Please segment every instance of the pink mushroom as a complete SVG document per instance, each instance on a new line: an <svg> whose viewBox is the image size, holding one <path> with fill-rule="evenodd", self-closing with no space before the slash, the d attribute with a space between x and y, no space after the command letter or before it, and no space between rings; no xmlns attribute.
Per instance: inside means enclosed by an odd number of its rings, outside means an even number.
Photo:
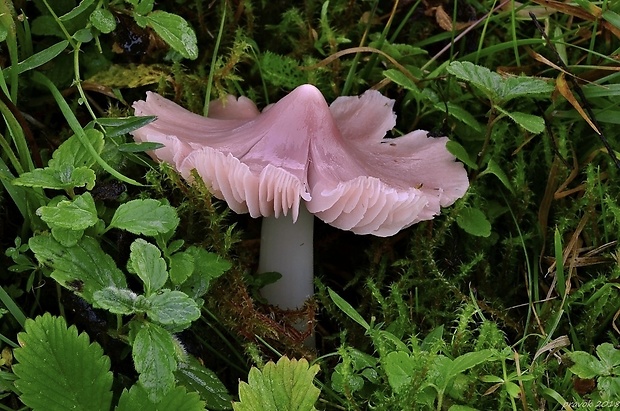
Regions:
<svg viewBox="0 0 620 411"><path fill-rule="evenodd" d="M249 99L228 97L225 102L212 102L208 119L192 113L154 93L148 93L146 100L134 103L135 115L156 115L158 120L134 132L135 141L161 142L166 146L149 153L154 159L171 163L184 178L190 179L194 168L216 197L225 200L236 213L249 212L252 217L263 216L259 272L276 271L284 276L275 283L267 286L260 291L269 302L284 309L299 309L313 293L313 266L312 247L313 215L336 227L362 234L389 236L417 222L430 219L464 195L468 187L466 171L445 148L447 137L429 138L426 131L418 130L398 138L384 139L386 132L394 127L393 101L371 89L358 97L339 97L329 106L318 89L311 85L302 85L261 113Z"/></svg>

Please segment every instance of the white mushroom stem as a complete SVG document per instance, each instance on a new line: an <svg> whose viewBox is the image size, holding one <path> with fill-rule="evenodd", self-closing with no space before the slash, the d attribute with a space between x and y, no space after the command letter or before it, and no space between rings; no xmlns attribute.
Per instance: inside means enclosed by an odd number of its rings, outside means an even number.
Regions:
<svg viewBox="0 0 620 411"><path fill-rule="evenodd" d="M281 216L280 218L268 217L263 218L261 236L260 255L258 273L273 272L281 273L282 277L277 281L262 288L261 293L269 303L285 310L293 310L301 308L307 299L313 296L313 226L314 216L310 214L302 202L297 220L294 224L290 216Z"/></svg>

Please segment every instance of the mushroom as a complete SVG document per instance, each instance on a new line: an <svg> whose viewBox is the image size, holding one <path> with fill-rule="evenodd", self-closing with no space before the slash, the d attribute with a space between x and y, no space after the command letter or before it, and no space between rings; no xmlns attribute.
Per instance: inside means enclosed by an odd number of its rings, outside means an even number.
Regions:
<svg viewBox="0 0 620 411"><path fill-rule="evenodd" d="M212 102L208 118L197 115L154 93L148 93L146 100L134 103L135 115L157 115L157 120L134 132L135 141L161 142L165 146L149 153L154 159L171 163L184 178L189 179L194 168L216 197L225 200L236 213L249 212L252 217L263 216L259 272L280 272L283 278L261 289L262 295L272 304L284 309L299 309L313 293L313 264L312 247L313 215L336 227L356 233L389 236L417 222L431 219L447 206L463 196L468 186L466 171L446 149L447 137L431 138L426 131L418 130L397 138L385 139L385 134L395 126L394 101L382 96L378 91L370 90L358 97L339 97L329 106L318 89L311 85L302 85L261 112L245 97L227 97L225 101Z"/></svg>

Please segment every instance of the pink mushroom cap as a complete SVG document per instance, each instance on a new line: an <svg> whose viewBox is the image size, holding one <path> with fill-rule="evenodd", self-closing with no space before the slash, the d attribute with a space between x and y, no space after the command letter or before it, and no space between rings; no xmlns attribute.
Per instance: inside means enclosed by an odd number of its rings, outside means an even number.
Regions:
<svg viewBox="0 0 620 411"><path fill-rule="evenodd" d="M211 102L208 117L199 116L154 93L148 93L146 100L134 103L135 115L157 115L157 120L134 132L135 141L161 142L165 146L150 153L155 160L170 162L184 178L191 179L191 170L195 169L216 197L225 200L236 213L250 212L251 217L288 215L289 210L296 221L301 201L305 201L309 211L332 226L360 234L389 236L417 222L430 219L440 213L440 208L451 205L466 192L469 183L465 169L446 149L447 137L431 138L426 131L418 130L397 138L386 139L385 134L395 126L394 101L371 89L360 96L338 98L329 106L318 89L311 85L302 85L261 112L248 98L228 96L225 101Z"/></svg>

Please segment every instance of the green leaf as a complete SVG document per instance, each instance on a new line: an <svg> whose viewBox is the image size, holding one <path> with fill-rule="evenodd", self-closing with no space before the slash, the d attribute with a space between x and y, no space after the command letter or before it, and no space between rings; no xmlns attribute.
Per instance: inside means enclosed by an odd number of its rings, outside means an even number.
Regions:
<svg viewBox="0 0 620 411"><path fill-rule="evenodd" d="M497 106L495 106L496 109L513 120L516 124L528 131L535 134L538 134L544 131L545 127L544 119L542 117L535 115L519 112L511 112L504 110Z"/></svg>
<svg viewBox="0 0 620 411"><path fill-rule="evenodd" d="M84 234L84 230L76 230L57 227L51 228L52 237L61 244L66 247L72 247L77 244Z"/></svg>
<svg viewBox="0 0 620 411"><path fill-rule="evenodd" d="M177 367L177 362L174 356L175 347L172 335L158 325L146 322L137 334L133 342L132 356L134 361L135 367L139 374L139 380L142 386L146 391L149 399L154 402L159 402L166 396L174 386L174 372Z"/></svg>
<svg viewBox="0 0 620 411"><path fill-rule="evenodd" d="M197 298L205 294L209 288L211 281L219 277L231 268L231 263L216 254L208 252L202 248L191 246L184 251L184 253L191 255L194 261L194 267L193 272L189 278L182 284L181 290L193 298Z"/></svg>
<svg viewBox="0 0 620 411"><path fill-rule="evenodd" d="M470 62L453 61L446 68L449 73L460 79L468 82L473 86L477 88L486 95L489 100L497 103L500 98L500 94L503 88L501 76L485 67L475 65Z"/></svg>
<svg viewBox="0 0 620 411"><path fill-rule="evenodd" d="M67 39L48 47L43 50L32 55L17 64L16 69L18 74L28 71L41 66L49 62L65 50L69 44ZM2 73L7 80L10 79L13 66L3 69Z"/></svg>
<svg viewBox="0 0 620 411"><path fill-rule="evenodd" d="M451 365L449 369L449 375L454 376L465 371L466 370L473 367L486 361L493 356L493 351L489 349L482 349L484 350L469 352L458 357L453 360Z"/></svg>
<svg viewBox="0 0 620 411"><path fill-rule="evenodd" d="M75 168L82 167L91 167L95 164L96 160L92 153L84 146L77 135L73 135L59 146L53 153L52 158L49 162L48 166L53 169L61 170L70 165ZM85 129L84 132L87 140L95 150L97 154L101 153L104 147L104 137L102 133L95 129Z"/></svg>
<svg viewBox="0 0 620 411"><path fill-rule="evenodd" d="M503 79L503 88L501 93L503 104L510 100L520 97L537 97L547 95L554 91L554 85L546 80L523 76L511 76Z"/></svg>
<svg viewBox="0 0 620 411"><path fill-rule="evenodd" d="M514 398L518 398L521 394L521 390L519 386L513 382L511 381L506 381L505 384L505 388L509 395L513 397Z"/></svg>
<svg viewBox="0 0 620 411"><path fill-rule="evenodd" d="M186 294L180 291L174 291L163 289L160 293L149 296L147 299L150 303L150 307L147 311L147 315L151 320L160 324L167 325L187 326L200 317L200 310L196 302Z"/></svg>
<svg viewBox="0 0 620 411"><path fill-rule="evenodd" d="M227 389L214 372L206 368L194 357L188 356L186 361L179 362L178 369L175 373L178 383L186 387L192 392L198 393L208 406L208 410L227 410L231 409L232 398L229 394Z"/></svg>
<svg viewBox="0 0 620 411"><path fill-rule="evenodd" d="M129 315L135 313L138 298L144 296L140 296L128 289L121 289L113 287L107 287L103 289L96 291L93 297L98 306L115 314Z"/></svg>
<svg viewBox="0 0 620 411"><path fill-rule="evenodd" d="M39 235L29 239L28 245L39 262L52 268L51 276L64 287L70 289L90 303L96 305L93 296L96 291L109 287L127 288L125 276L116 266L113 259L102 250L98 242L92 238L85 235L74 247L65 247L48 235Z"/></svg>
<svg viewBox="0 0 620 411"><path fill-rule="evenodd" d="M396 394L400 393L403 389L409 385L415 369L415 362L407 352L399 351L393 351L388 353L382 361L382 367L386 374L388 379L388 382Z"/></svg>
<svg viewBox="0 0 620 411"><path fill-rule="evenodd" d="M171 282L175 285L180 285L186 281L192 274L194 270L194 258L192 254L185 252L179 252L170 256L170 276Z"/></svg>
<svg viewBox="0 0 620 411"><path fill-rule="evenodd" d="M469 155L469 154L464 147L455 141L449 140L446 144L446 149L452 154L459 160L474 170L478 168L476 163Z"/></svg>
<svg viewBox="0 0 620 411"><path fill-rule="evenodd" d="M169 205L154 199L139 199L130 201L119 206L116 211L108 228L116 228L125 230L135 234L141 234L149 236L154 236L160 233L166 233L176 228L179 222L179 219L175 208Z"/></svg>
<svg viewBox="0 0 620 411"><path fill-rule="evenodd" d="M360 325L366 330L370 330L370 325L366 321L349 303L333 291L334 290L329 289L328 290L330 297L336 306L352 319Z"/></svg>
<svg viewBox="0 0 620 411"><path fill-rule="evenodd" d="M583 379L592 379L607 373L607 369L597 358L590 354L582 351L575 351L567 354L570 359L574 364L568 368L572 373Z"/></svg>
<svg viewBox="0 0 620 411"><path fill-rule="evenodd" d="M64 411L68 410L87 411L109 411L112 398L112 374L110 370L110 361L98 344L90 342L87 333L79 334L75 325L68 328L64 319L60 317L53 317L48 313L25 321L25 332L17 334L21 348L15 349L13 353L18 363L12 367L17 378L15 385L21 393L20 399L27 406L36 411Z"/></svg>
<svg viewBox="0 0 620 411"><path fill-rule="evenodd" d="M620 350L616 349L613 344L609 343L604 343L596 347L596 351L601 363L605 365L611 373L614 368L620 365Z"/></svg>
<svg viewBox="0 0 620 411"><path fill-rule="evenodd" d="M125 388L121 394L118 405L116 406L115 411L134 411L138 410L159 411L203 411L205 408L205 403L201 401L199 395L194 392L187 392L184 387L176 387L165 394L157 403L150 400L147 392L141 385L135 384L128 392ZM214 409L209 405L209 409Z"/></svg>
<svg viewBox="0 0 620 411"><path fill-rule="evenodd" d="M480 177L489 174L495 175L502 183L506 188L513 192L513 189L509 179L500 166L495 161L491 159L488 163L486 169L482 171L479 175Z"/></svg>
<svg viewBox="0 0 620 411"><path fill-rule="evenodd" d="M320 367L316 364L310 367L306 359L290 360L286 357L282 357L276 364L270 361L265 366L261 372L253 366L249 373L248 383L240 382L239 387L239 402L233 403L233 410L238 411L305 411L315 410L314 405L321 391L313 385L314 376L318 373Z"/></svg>
<svg viewBox="0 0 620 411"><path fill-rule="evenodd" d="M106 137L115 137L123 135L140 128L156 120L156 116L130 116L128 117L112 117L100 118L95 121L104 128Z"/></svg>
<svg viewBox="0 0 620 411"><path fill-rule="evenodd" d="M597 389L599 390L602 400L607 401L618 401L617 397L620 392L620 376L602 376L597 379Z"/></svg>
<svg viewBox="0 0 620 411"><path fill-rule="evenodd" d="M50 189L65 190L76 187L86 187L89 191L94 187L96 176L94 171L86 167L80 167L76 168L70 165L68 165L62 169L55 169L48 167L41 169L39 168L22 174L17 178L12 181L12 184L19 186L24 186L38 188L45 188Z"/></svg>
<svg viewBox="0 0 620 411"><path fill-rule="evenodd" d="M551 93L554 89L553 85L544 80L525 76L504 78L497 73L491 72L488 68L476 65L470 62L452 61L446 70L460 79L468 82L486 95L489 100L498 105L503 104L517 97L534 97Z"/></svg>
<svg viewBox="0 0 620 411"><path fill-rule="evenodd" d="M419 91L419 90L415 82L410 78L405 75L402 71L395 69L389 69L383 71L383 75L390 80L396 84L408 90L415 91Z"/></svg>
<svg viewBox="0 0 620 411"><path fill-rule="evenodd" d="M73 230L83 230L94 225L98 222L98 218L95 203L90 192L77 196L71 201L65 200L58 203L54 206L47 206L41 207L35 212L52 228L61 228Z"/></svg>
<svg viewBox="0 0 620 411"><path fill-rule="evenodd" d="M66 189L85 186L89 190L94 187L96 177L94 171L90 169L95 162L94 156L83 146L78 137L74 135L61 144L54 152L46 168L24 173L14 180L13 184L32 187L37 187L53 189ZM92 147L95 153L101 153L104 147L103 134L96 130L88 128L85 132L85 137Z"/></svg>
<svg viewBox="0 0 620 411"><path fill-rule="evenodd" d="M472 235L483 237L488 237L491 233L491 225L483 212L476 208L464 208L457 217L457 223L463 230Z"/></svg>
<svg viewBox="0 0 620 411"><path fill-rule="evenodd" d="M476 131L482 134L483 127L475 118L470 112L455 104L451 102L443 103L445 102L438 102L433 106L437 109L443 112L446 112L446 108L448 114L453 117L467 125Z"/></svg>
<svg viewBox="0 0 620 411"><path fill-rule="evenodd" d="M65 22L74 18L78 16L90 8L96 0L82 0L79 4L70 11L63 15L59 17L59 20Z"/></svg>
<svg viewBox="0 0 620 411"><path fill-rule="evenodd" d="M154 245L142 239L137 239L130 245L130 257L128 263L128 271L137 274L143 282L146 296L148 296L160 289L164 285L168 278L165 261L161 256L160 250Z"/></svg>
<svg viewBox="0 0 620 411"><path fill-rule="evenodd" d="M130 153L147 152L145 151L155 150L159 148L164 147L164 144L160 143L150 142L136 142L132 143L124 143L119 145L117 149L121 152Z"/></svg>
<svg viewBox="0 0 620 411"><path fill-rule="evenodd" d="M192 60L198 58L198 52L197 39L195 33L186 20L177 15L162 11L155 11L145 16L147 25L154 29L157 34L176 51L184 57Z"/></svg>
<svg viewBox="0 0 620 411"><path fill-rule="evenodd" d="M90 15L89 19L93 26L101 32L106 34L110 33L115 30L116 26L116 20L113 14L109 10L105 9L96 9Z"/></svg>

